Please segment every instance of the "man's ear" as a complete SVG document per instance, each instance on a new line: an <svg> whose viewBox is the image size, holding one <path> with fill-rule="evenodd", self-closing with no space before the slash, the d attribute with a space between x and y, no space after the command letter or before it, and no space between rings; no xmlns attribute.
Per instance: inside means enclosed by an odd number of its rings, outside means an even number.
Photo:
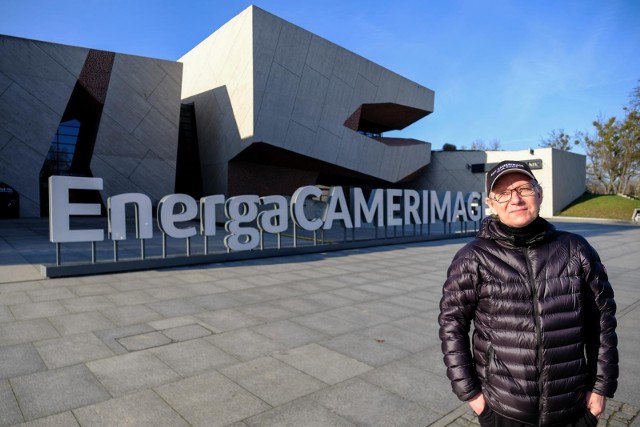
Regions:
<svg viewBox="0 0 640 427"><path fill-rule="evenodd" d="M496 214L496 212L493 206L493 204L494 200L488 197L485 200L492 214Z"/></svg>

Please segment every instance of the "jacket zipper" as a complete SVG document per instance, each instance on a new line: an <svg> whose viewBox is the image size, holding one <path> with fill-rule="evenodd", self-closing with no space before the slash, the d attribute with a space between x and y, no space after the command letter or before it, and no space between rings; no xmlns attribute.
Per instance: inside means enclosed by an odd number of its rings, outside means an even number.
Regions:
<svg viewBox="0 0 640 427"><path fill-rule="evenodd" d="M539 304L539 299L536 287L534 273L529 254L529 248L525 246L524 252L529 278L529 283L532 293L534 317L534 321L536 336L537 367L538 373L539 403L539 425L541 425L542 418L541 418L543 406L543 383L542 372L543 368L542 357L542 337L540 321Z"/></svg>

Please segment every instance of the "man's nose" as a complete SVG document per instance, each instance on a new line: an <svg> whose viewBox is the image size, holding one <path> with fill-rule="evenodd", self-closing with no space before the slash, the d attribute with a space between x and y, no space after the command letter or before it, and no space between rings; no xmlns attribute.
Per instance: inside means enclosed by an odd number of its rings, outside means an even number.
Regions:
<svg viewBox="0 0 640 427"><path fill-rule="evenodd" d="M519 194L519 192L515 190L511 190L511 200L510 200L512 204L519 204L523 201L523 197Z"/></svg>

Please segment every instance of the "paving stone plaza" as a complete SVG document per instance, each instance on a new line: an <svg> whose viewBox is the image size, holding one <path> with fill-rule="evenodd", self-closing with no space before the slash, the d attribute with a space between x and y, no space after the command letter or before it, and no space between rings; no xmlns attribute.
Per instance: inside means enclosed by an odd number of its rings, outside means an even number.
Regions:
<svg viewBox="0 0 640 427"><path fill-rule="evenodd" d="M442 284L452 255L470 239L466 238L168 269L56 279L43 279L36 268L38 258L50 258L54 247L28 222L0 221L0 426L274 426L466 426L479 424L469 408L452 394L442 361L436 321ZM599 252L607 268L616 294L621 373L620 386L599 425L640 427L640 227L631 224L552 219L559 228L583 234Z"/></svg>

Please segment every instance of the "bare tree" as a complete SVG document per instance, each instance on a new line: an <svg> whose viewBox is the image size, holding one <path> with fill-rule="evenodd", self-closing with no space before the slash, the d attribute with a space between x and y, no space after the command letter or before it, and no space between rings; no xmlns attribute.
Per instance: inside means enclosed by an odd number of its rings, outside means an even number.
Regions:
<svg viewBox="0 0 640 427"><path fill-rule="evenodd" d="M499 139L493 139L487 142L481 139L475 139L471 144L469 150L488 151L496 151L501 149L501 145Z"/></svg>
<svg viewBox="0 0 640 427"><path fill-rule="evenodd" d="M631 110L633 110L640 111L640 84L634 88L630 96L630 101L629 106Z"/></svg>
<svg viewBox="0 0 640 427"><path fill-rule="evenodd" d="M565 133L563 129L559 129L550 131L547 137L542 139L539 145L540 147L549 148L554 148L566 151L570 151L574 145L578 145L580 142L577 137L573 137Z"/></svg>

